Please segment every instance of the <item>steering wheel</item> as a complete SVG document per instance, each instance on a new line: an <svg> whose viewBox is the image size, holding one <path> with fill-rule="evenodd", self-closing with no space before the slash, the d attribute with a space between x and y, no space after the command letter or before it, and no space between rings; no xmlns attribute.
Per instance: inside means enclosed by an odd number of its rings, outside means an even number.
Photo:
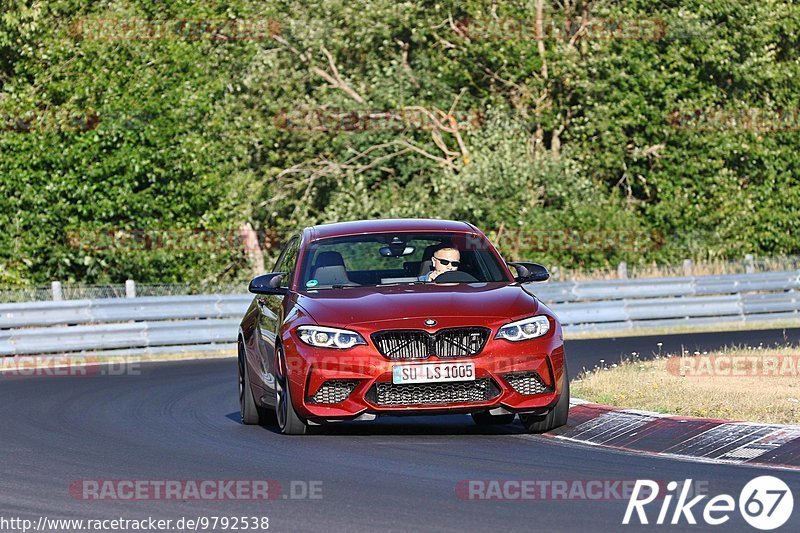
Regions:
<svg viewBox="0 0 800 533"><path fill-rule="evenodd" d="M437 283L455 283L464 282L468 283L473 282L478 282L477 278L466 272L462 271L449 271L439 274L433 281Z"/></svg>

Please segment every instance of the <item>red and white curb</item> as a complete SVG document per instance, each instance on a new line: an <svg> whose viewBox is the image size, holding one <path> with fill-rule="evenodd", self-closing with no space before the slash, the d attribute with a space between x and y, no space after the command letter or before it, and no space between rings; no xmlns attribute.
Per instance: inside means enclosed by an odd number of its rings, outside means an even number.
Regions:
<svg viewBox="0 0 800 533"><path fill-rule="evenodd" d="M765 424L683 417L588 403L581 400L572 400L568 424L550 434L556 438L630 451L710 462L756 465L800 470L800 426L794 425Z"/></svg>

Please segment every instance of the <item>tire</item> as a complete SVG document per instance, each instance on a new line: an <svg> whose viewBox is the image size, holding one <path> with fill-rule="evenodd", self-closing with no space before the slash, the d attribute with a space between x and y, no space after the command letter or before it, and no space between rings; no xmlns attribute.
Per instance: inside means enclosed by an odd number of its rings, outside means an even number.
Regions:
<svg viewBox="0 0 800 533"><path fill-rule="evenodd" d="M521 414L520 419L528 433L533 433L537 434L547 432L566 424L568 419L570 398L569 385L569 379L565 360L562 382L562 392L558 401L552 410L544 415L529 415Z"/></svg>
<svg viewBox="0 0 800 533"><path fill-rule="evenodd" d="M246 425L275 425L277 421L274 410L261 407L256 401L252 391L252 387L250 383L249 374L244 353L240 347L240 353L238 359L240 418L242 423Z"/></svg>
<svg viewBox="0 0 800 533"><path fill-rule="evenodd" d="M282 376L276 379L276 403L275 412L278 426L283 434L290 435L302 435L306 434L308 430L308 426L305 422L296 412L293 405L290 388L288 385L288 375L283 357L282 348L276 347L276 361L279 366Z"/></svg>
<svg viewBox="0 0 800 533"><path fill-rule="evenodd" d="M238 360L238 375L239 393L240 419L243 424L248 425L260 424L260 414L254 399L251 387L244 353L240 345Z"/></svg>
<svg viewBox="0 0 800 533"><path fill-rule="evenodd" d="M482 412L472 413L473 422L479 426L507 425L512 423L516 415L512 413L509 414L493 415L488 412L484 411Z"/></svg>
<svg viewBox="0 0 800 533"><path fill-rule="evenodd" d="M257 405L257 407L259 414L259 424L263 426L277 426L277 418L275 410L272 408L265 408Z"/></svg>

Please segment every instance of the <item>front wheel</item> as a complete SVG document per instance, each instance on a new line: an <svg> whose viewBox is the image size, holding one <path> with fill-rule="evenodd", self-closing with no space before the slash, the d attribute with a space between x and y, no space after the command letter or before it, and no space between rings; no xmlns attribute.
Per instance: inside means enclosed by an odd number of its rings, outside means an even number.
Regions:
<svg viewBox="0 0 800 533"><path fill-rule="evenodd" d="M558 401L552 410L544 415L531 415L521 414L520 419L528 433L545 433L566 424L568 419L570 398L569 385L569 379L565 360L562 378L562 392Z"/></svg>
<svg viewBox="0 0 800 533"><path fill-rule="evenodd" d="M281 376L276 379L276 414L278 425L283 433L289 435L303 435L307 433L308 427L304 420L296 413L292 402L290 389L288 375L282 350L279 346L276 350L276 359Z"/></svg>
<svg viewBox="0 0 800 533"><path fill-rule="evenodd" d="M260 424L260 414L254 398L251 389L245 356L240 345L238 359L238 386L240 410L240 419L243 424L248 425Z"/></svg>

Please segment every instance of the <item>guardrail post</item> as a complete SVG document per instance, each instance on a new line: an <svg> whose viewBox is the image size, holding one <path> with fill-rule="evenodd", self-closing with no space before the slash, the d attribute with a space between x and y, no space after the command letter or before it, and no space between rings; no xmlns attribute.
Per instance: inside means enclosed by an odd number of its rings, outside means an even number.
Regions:
<svg viewBox="0 0 800 533"><path fill-rule="evenodd" d="M751 254L746 254L745 257L745 266L746 272L747 274L751 274L755 273L754 256Z"/></svg>
<svg viewBox="0 0 800 533"><path fill-rule="evenodd" d="M135 298L136 296L136 288L135 281L130 279L126 280L125 284L126 298Z"/></svg>
<svg viewBox="0 0 800 533"><path fill-rule="evenodd" d="M689 277L693 275L693 263L691 259L685 259L683 262L683 266L684 276L685 276Z"/></svg>
<svg viewBox="0 0 800 533"><path fill-rule="evenodd" d="M60 281L52 281L51 285L53 300L55 301L59 301L63 300L63 293L62 286Z"/></svg>
<svg viewBox="0 0 800 533"><path fill-rule="evenodd" d="M628 277L627 267L627 263L625 262L620 262L617 269L618 278L621 279L627 279Z"/></svg>

